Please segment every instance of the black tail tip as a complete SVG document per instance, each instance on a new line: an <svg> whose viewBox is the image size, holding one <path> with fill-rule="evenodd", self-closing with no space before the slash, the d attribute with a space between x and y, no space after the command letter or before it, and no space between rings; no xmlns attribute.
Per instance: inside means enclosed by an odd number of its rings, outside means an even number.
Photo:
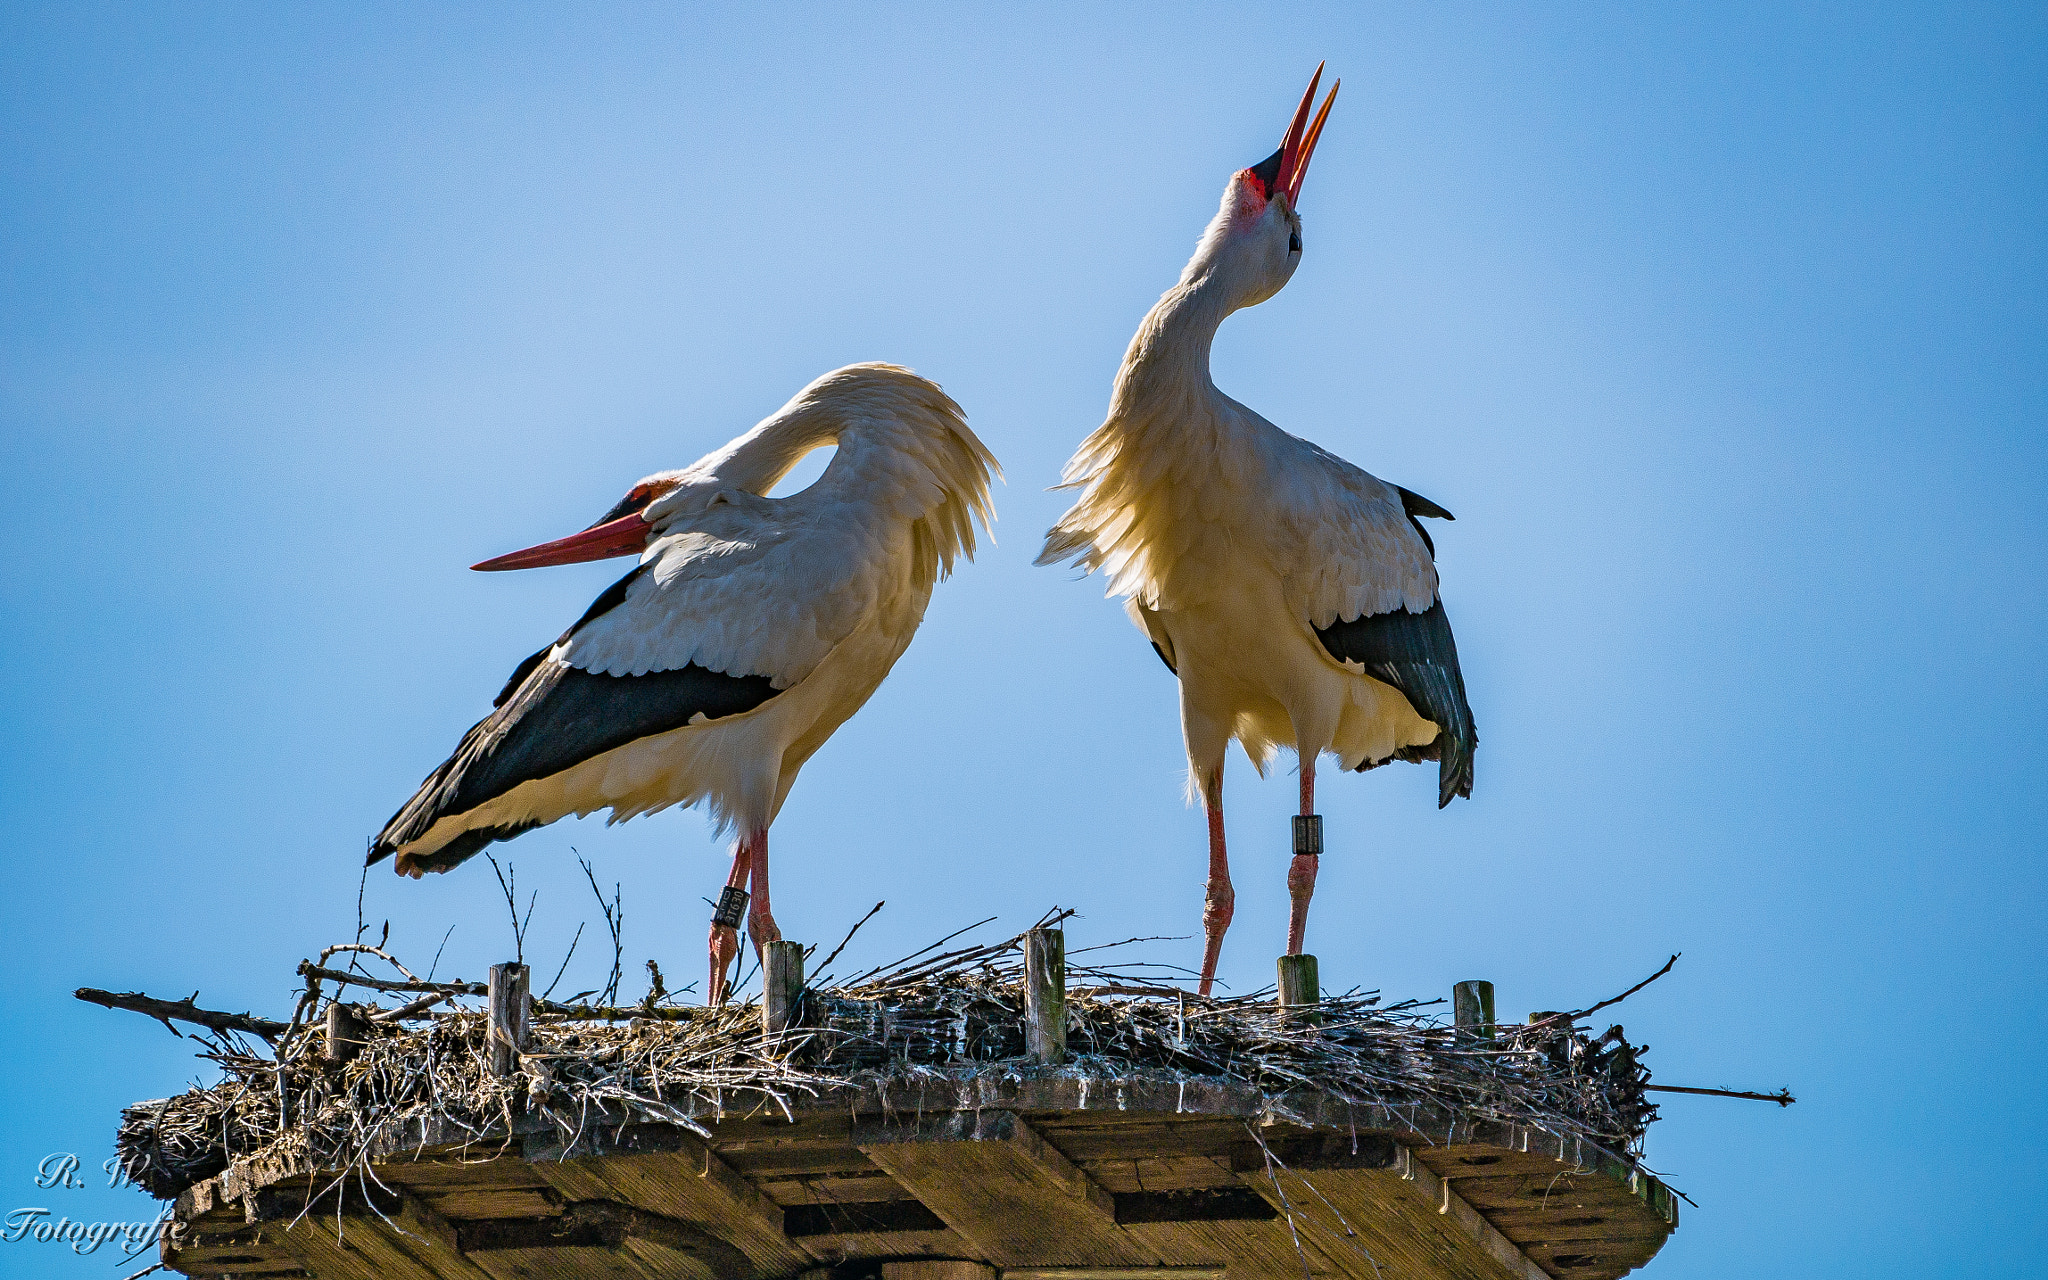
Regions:
<svg viewBox="0 0 2048 1280"><path fill-rule="evenodd" d="M1446 808L1454 798L1469 798L1472 792L1473 778L1473 762L1470 754L1461 752L1454 755L1445 755L1440 767L1439 810Z"/></svg>

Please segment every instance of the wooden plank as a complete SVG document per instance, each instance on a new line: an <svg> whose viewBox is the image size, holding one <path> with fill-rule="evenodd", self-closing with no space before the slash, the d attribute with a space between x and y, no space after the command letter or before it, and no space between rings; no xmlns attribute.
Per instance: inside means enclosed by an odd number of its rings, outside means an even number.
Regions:
<svg viewBox="0 0 2048 1280"><path fill-rule="evenodd" d="M1284 1169L1306 1172L1345 1169L1390 1169L1402 1167L1406 1150L1385 1135L1329 1133L1325 1131L1287 1132L1286 1126L1270 1126L1256 1139L1245 1133L1243 1141L1231 1149L1230 1164L1237 1173L1263 1173L1270 1162Z"/></svg>
<svg viewBox="0 0 2048 1280"><path fill-rule="evenodd" d="M1114 1199L1115 1220L1120 1224L1151 1223L1176 1223L1202 1221L1267 1221L1277 1217L1276 1212L1263 1197L1240 1185L1235 1187L1161 1192L1118 1193Z"/></svg>
<svg viewBox="0 0 2048 1280"><path fill-rule="evenodd" d="M771 1148L750 1145L744 1148L729 1151L719 1156L732 1168L757 1181L772 1178L855 1174L877 1168L862 1153L848 1145L794 1145Z"/></svg>
<svg viewBox="0 0 2048 1280"><path fill-rule="evenodd" d="M1661 1244L1670 1234L1662 1226L1600 1212L1575 1212L1568 1210L1496 1210L1487 1215L1488 1220L1508 1238L1523 1247L1546 1242L1604 1240L1646 1240Z"/></svg>
<svg viewBox="0 0 2048 1280"><path fill-rule="evenodd" d="M785 1231L815 1254L847 1260L874 1258L961 1258L971 1253L973 1248L918 1201L900 1200L793 1206L785 1210Z"/></svg>
<svg viewBox="0 0 2048 1280"><path fill-rule="evenodd" d="M1011 1112L956 1112L931 1121L855 1126L852 1137L861 1150L974 1247L984 1260L1005 1268L1035 1265L1159 1265L1163 1260L1120 1231L1114 1221L1114 1201L1061 1156L1057 1165L1047 1157L1051 1147Z"/></svg>
<svg viewBox="0 0 2048 1280"><path fill-rule="evenodd" d="M705 1229L609 1202L585 1202L552 1220L498 1220L462 1225L458 1228L463 1255L496 1280L533 1280L538 1277L584 1280L650 1280L722 1280L747 1274L753 1268L736 1248Z"/></svg>
<svg viewBox="0 0 2048 1280"><path fill-rule="evenodd" d="M1461 1144L1454 1147L1416 1147L1414 1156L1441 1177L1451 1179L1524 1175L1546 1177L1579 1171L1579 1165L1558 1159L1554 1148L1524 1151L1478 1144Z"/></svg>
<svg viewBox="0 0 2048 1280"><path fill-rule="evenodd" d="M899 1198L890 1200L798 1205L785 1208L783 1215L783 1232L794 1239L822 1236L928 1233L947 1229L943 1221L918 1200Z"/></svg>
<svg viewBox="0 0 2048 1280"><path fill-rule="evenodd" d="M420 1235L406 1233L376 1217L345 1217L338 1226L331 1216L321 1219L310 1217L292 1226L288 1237L296 1244L324 1246L344 1268L359 1268L368 1275L392 1280L486 1280L480 1271L460 1253ZM348 1269L333 1272L316 1265L308 1265L319 1276L356 1274Z"/></svg>
<svg viewBox="0 0 2048 1280"><path fill-rule="evenodd" d="M1112 1223L1115 1219L1115 1198L1022 1117L1004 1111L955 1112L906 1122L856 1125L852 1137L856 1143L890 1145L905 1143L1002 1142L1024 1160L1036 1165L1039 1171L1072 1198Z"/></svg>
<svg viewBox="0 0 2048 1280"><path fill-rule="evenodd" d="M763 1275L778 1275L804 1269L815 1257L782 1233L781 1207L722 1161L693 1135L675 1131L676 1150L533 1163L532 1167L567 1201L609 1199L686 1223L703 1224L736 1246Z"/></svg>
<svg viewBox="0 0 2048 1280"><path fill-rule="evenodd" d="M1278 1215L1265 1221L1221 1220L1128 1225L1123 1230L1148 1248L1156 1250L1167 1267L1227 1267L1230 1280L1302 1280L1305 1271L1309 1276L1345 1276L1346 1272L1332 1264L1321 1246L1309 1239L1298 1240ZM1375 1280L1395 1280L1391 1275Z"/></svg>
<svg viewBox="0 0 2048 1280"><path fill-rule="evenodd" d="M1463 1200L1446 1201L1444 1182L1398 1147L1395 1166L1385 1169L1343 1168L1304 1172L1245 1173L1243 1179L1291 1217L1297 1230L1320 1244L1325 1254L1348 1274L1367 1280L1386 1272L1415 1280L1544 1280L1539 1271L1509 1242L1491 1229Z"/></svg>
<svg viewBox="0 0 2048 1280"><path fill-rule="evenodd" d="M284 1223L267 1224L278 1233L278 1242L298 1257L307 1271L323 1280L380 1280L384 1273L377 1270L377 1259L364 1256L359 1240L363 1233L348 1230L346 1218L340 1227L331 1217L323 1222L305 1219L288 1226ZM388 1280L431 1280L426 1273L415 1268L392 1273Z"/></svg>
<svg viewBox="0 0 2048 1280"><path fill-rule="evenodd" d="M479 1191L544 1188L548 1183L528 1162L513 1155L498 1155L479 1159L432 1159L413 1161L395 1161L374 1166L377 1180L389 1185L431 1194L453 1191Z"/></svg>
<svg viewBox="0 0 2048 1280"><path fill-rule="evenodd" d="M457 1228L421 1197L406 1195L394 1220L395 1224L411 1243L408 1250L421 1260L426 1269L448 1280L482 1280L482 1273L462 1255Z"/></svg>
<svg viewBox="0 0 2048 1280"><path fill-rule="evenodd" d="M279 1245L295 1253L309 1272L323 1279L356 1280L360 1277L378 1277L393 1280L488 1280L486 1274L465 1257L460 1249L455 1228L422 1200L407 1195L380 1217L358 1202L349 1206L338 1221L332 1212L263 1224Z"/></svg>
<svg viewBox="0 0 2048 1280"><path fill-rule="evenodd" d="M997 1273L995 1269L982 1263L958 1260L921 1260L885 1263L880 1268L882 1280L997 1280Z"/></svg>
<svg viewBox="0 0 2048 1280"><path fill-rule="evenodd" d="M1082 1165L1090 1177L1113 1194L1204 1189L1235 1185L1237 1180L1230 1161L1209 1156L1166 1156L1092 1161Z"/></svg>
<svg viewBox="0 0 2048 1280"><path fill-rule="evenodd" d="M1225 1280L1227 1268L1220 1266L1161 1266L1138 1268L1060 1267L1009 1268L1003 1271L1004 1280ZM885 1275L885 1280L895 1279Z"/></svg>
<svg viewBox="0 0 2048 1280"><path fill-rule="evenodd" d="M893 1199L904 1194L896 1183L882 1169L872 1167L855 1172L781 1179L756 1179L756 1183L764 1193L784 1207L801 1204L829 1204Z"/></svg>
<svg viewBox="0 0 2048 1280"><path fill-rule="evenodd" d="M1406 1174L1426 1199L1437 1199L1439 1213L1455 1224L1508 1274L1519 1280L1547 1280L1540 1269L1535 1266L1517 1245L1506 1237L1455 1191L1451 1183L1438 1178L1425 1166L1412 1161ZM1434 1197L1424 1182L1434 1182Z"/></svg>
<svg viewBox="0 0 2048 1280"><path fill-rule="evenodd" d="M1625 1212L1638 1203L1625 1186L1595 1174L1564 1171L1550 1174L1463 1178L1455 1180L1461 1195L1481 1211L1528 1208L1581 1211L1605 1210Z"/></svg>
<svg viewBox="0 0 2048 1280"><path fill-rule="evenodd" d="M435 1193L426 1193L434 1209L445 1218L460 1220L507 1218L536 1218L558 1215L563 1211L559 1199L539 1189L497 1189L470 1190L465 1188Z"/></svg>
<svg viewBox="0 0 2048 1280"><path fill-rule="evenodd" d="M1030 1121L1051 1141L1084 1167L1093 1160L1129 1159L1134 1154L1164 1157L1228 1157L1231 1151L1249 1141L1242 1120L1195 1117L1181 1119L1150 1113L1136 1113L1126 1119L1105 1122L1092 1115L1087 1123L1033 1114Z"/></svg>
<svg viewBox="0 0 2048 1280"><path fill-rule="evenodd" d="M1558 1241L1530 1245L1531 1254L1547 1275L1576 1280L1619 1276L1648 1262L1661 1243L1643 1240L1609 1240L1605 1241Z"/></svg>
<svg viewBox="0 0 2048 1280"><path fill-rule="evenodd" d="M191 1277L220 1276L280 1277L309 1275L298 1255L276 1241L281 1229L271 1226L246 1227L228 1234L189 1232L187 1242L174 1243L167 1235L161 1257L166 1267ZM270 1238L262 1238L266 1230Z"/></svg>

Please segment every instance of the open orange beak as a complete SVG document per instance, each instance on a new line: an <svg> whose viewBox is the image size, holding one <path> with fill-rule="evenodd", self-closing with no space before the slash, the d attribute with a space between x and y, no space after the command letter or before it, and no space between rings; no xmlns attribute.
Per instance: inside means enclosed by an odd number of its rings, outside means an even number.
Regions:
<svg viewBox="0 0 2048 1280"><path fill-rule="evenodd" d="M651 524L636 512L597 525L575 534L487 560L471 566L474 571L497 571L563 565L638 554L643 550Z"/></svg>
<svg viewBox="0 0 2048 1280"><path fill-rule="evenodd" d="M1323 69L1320 64L1294 115L1280 150L1278 170L1273 186L1273 194L1286 194L1290 210L1297 208L1299 194L1305 174L1341 83L1336 81L1310 124L1309 114Z"/></svg>

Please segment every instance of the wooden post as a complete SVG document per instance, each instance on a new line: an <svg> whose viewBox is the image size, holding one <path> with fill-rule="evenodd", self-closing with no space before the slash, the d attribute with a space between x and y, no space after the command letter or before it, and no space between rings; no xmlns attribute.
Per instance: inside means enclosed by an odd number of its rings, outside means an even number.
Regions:
<svg viewBox="0 0 2048 1280"><path fill-rule="evenodd" d="M770 941L764 948L762 1027L766 1034L777 1035L801 1024L804 990L804 947L800 942Z"/></svg>
<svg viewBox="0 0 2048 1280"><path fill-rule="evenodd" d="M1027 931L1024 941L1024 981L1026 1048L1028 1054L1041 1063L1056 1064L1063 1060L1066 1047L1066 1003L1063 929L1040 928Z"/></svg>
<svg viewBox="0 0 2048 1280"><path fill-rule="evenodd" d="M1320 993L1318 963L1315 955L1304 954L1279 957L1277 962L1278 978L1278 1002L1289 1021L1313 1023L1321 1020L1313 1009L1319 1002Z"/></svg>
<svg viewBox="0 0 2048 1280"><path fill-rule="evenodd" d="M326 1038L323 1056L326 1064L332 1067L342 1066L359 1054L365 1046L368 1033L368 1024L358 1006L336 1002L329 1004L326 1013Z"/></svg>
<svg viewBox="0 0 2048 1280"><path fill-rule="evenodd" d="M1456 1038L1464 1042L1490 1041L1494 1039L1496 1022L1494 988L1492 982L1481 980L1470 980L1455 983L1453 997Z"/></svg>
<svg viewBox="0 0 2048 1280"><path fill-rule="evenodd" d="M530 1017L529 987L530 967L516 963L493 965L489 971L488 998L489 1034L493 1072L501 1078L516 1072L520 1052L526 1044Z"/></svg>

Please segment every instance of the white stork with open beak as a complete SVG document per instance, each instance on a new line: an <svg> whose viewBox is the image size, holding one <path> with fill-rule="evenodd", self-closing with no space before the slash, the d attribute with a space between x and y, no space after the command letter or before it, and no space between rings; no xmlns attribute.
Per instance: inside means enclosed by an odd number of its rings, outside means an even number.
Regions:
<svg viewBox="0 0 2048 1280"><path fill-rule="evenodd" d="M1101 571L1178 680L1191 786L1208 807L1210 854L1200 992L1208 995L1233 906L1220 804L1225 748L1234 737L1261 772L1278 747L1292 747L1299 759L1301 816L1295 820L1288 955L1300 954L1321 848L1321 822L1314 812L1315 763L1322 752L1334 753L1346 770L1363 770L1394 760L1440 760L1439 806L1470 792L1476 735L1438 585L1433 546L1416 517L1450 518L1449 512L1273 425L1216 389L1208 365L1213 337L1227 315L1272 297L1288 282L1302 256L1299 189L1337 89L1309 123L1320 67L1276 154L1229 179L1220 207L1183 274L1141 323L1118 373L1106 422L1081 444L1064 475L1082 496L1048 534L1038 564L1070 560Z"/></svg>
<svg viewBox="0 0 2048 1280"><path fill-rule="evenodd" d="M896 365L859 364L825 374L753 430L683 470L651 475L585 532L478 564L484 570L529 568L637 554L640 565L611 587L556 641L519 665L484 718L370 843L370 864L392 855L401 875L447 871L488 845L562 818L609 808L612 822L678 805L707 804L718 825L738 833L731 872L710 932L710 1001L719 1004L751 883L750 931L757 945L781 937L769 908L768 831L802 765L873 693L912 640L936 582L975 550L975 521L992 522L989 484L999 465L940 387ZM765 496L809 451L834 443L837 451L816 483L782 499Z"/></svg>

